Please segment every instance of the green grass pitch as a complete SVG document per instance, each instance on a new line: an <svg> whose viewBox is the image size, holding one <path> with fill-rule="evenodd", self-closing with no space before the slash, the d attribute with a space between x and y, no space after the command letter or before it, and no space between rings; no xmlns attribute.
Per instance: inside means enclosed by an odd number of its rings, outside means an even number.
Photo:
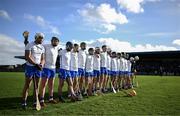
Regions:
<svg viewBox="0 0 180 116"><path fill-rule="evenodd" d="M156 76L136 76L139 83L139 87L135 89L138 95L134 97L125 97L125 94L121 91L115 94L111 93L106 94L103 96L95 96L83 99L83 101L72 103L67 99L67 103L59 103L54 105L48 104L48 106L40 111L33 110L32 105L32 85L31 87L28 99L28 108L26 111L22 110L20 106L22 89L24 82L24 73L0 72L0 115L180 115L180 77L170 76L162 76L164 77ZM58 78L56 78L55 83L55 97L57 97ZM64 87L64 94L67 94L67 87ZM46 97L49 94L46 92Z"/></svg>

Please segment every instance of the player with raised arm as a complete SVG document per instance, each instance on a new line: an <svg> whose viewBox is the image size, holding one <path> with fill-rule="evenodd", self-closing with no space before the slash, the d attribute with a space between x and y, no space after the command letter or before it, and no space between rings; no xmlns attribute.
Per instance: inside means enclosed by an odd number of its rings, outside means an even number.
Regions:
<svg viewBox="0 0 180 116"><path fill-rule="evenodd" d="M35 37L35 41L27 44L25 48L25 57L26 61L25 72L25 83L23 88L22 97L22 108L25 109L26 109L27 104L26 99L27 101L28 92L33 78L34 84L34 96L36 99L34 101L34 105L32 106L36 107L37 110L40 110L38 95L39 80L40 80L42 74L42 70L44 65L45 60L44 55L44 51L45 53L44 46L43 48L42 43L44 38L44 34L42 33L36 33Z"/></svg>

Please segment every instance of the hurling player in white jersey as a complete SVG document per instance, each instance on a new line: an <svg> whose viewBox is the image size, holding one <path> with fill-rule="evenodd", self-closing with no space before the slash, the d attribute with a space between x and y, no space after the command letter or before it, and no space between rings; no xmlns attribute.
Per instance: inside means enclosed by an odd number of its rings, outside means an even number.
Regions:
<svg viewBox="0 0 180 116"><path fill-rule="evenodd" d="M121 84L121 79L120 75L121 77L120 72L121 66L120 65L120 61L121 53L117 53L117 67L118 71L117 76L117 86L116 84L117 88L116 86L117 90L118 92Z"/></svg>
<svg viewBox="0 0 180 116"><path fill-rule="evenodd" d="M86 56L87 55L86 50L86 44L87 43L84 42L80 43L80 49L78 53L78 67L79 81L79 86L80 92L79 90L80 94L81 94L84 88L83 87L85 76L85 70Z"/></svg>
<svg viewBox="0 0 180 116"><path fill-rule="evenodd" d="M112 52L111 63L111 78L112 86L115 87L116 87L117 77L118 69L117 65L117 61L116 52Z"/></svg>
<svg viewBox="0 0 180 116"><path fill-rule="evenodd" d="M45 49L45 64L43 70L41 82L40 91L40 103L42 107L44 107L47 105L44 103L44 99L45 91L47 83L48 83L49 93L49 103L57 103L53 98L54 82L54 81L56 74L56 62L58 54L58 50L61 48L57 45L59 44L59 39L56 37L52 37L51 42L51 44L47 44L43 45Z"/></svg>
<svg viewBox="0 0 180 116"><path fill-rule="evenodd" d="M129 88L128 87L129 76L128 75L128 63L127 54L125 52L124 56L125 68L125 89Z"/></svg>
<svg viewBox="0 0 180 116"><path fill-rule="evenodd" d="M78 44L74 44L73 49L71 52L71 56L70 69L71 76L73 81L73 85L74 91L76 94L77 96L78 94L79 90L79 86L78 82L79 84L78 79L78 53L79 45Z"/></svg>
<svg viewBox="0 0 180 116"><path fill-rule="evenodd" d="M126 68L126 63L125 54L126 53L122 52L122 59L121 57L122 65L122 88L124 89L126 85L126 70L125 72Z"/></svg>
<svg viewBox="0 0 180 116"><path fill-rule="evenodd" d="M121 52L119 62L120 65L119 70L119 76L120 74L118 85L119 83L119 89L122 89L123 83L123 81L124 77L123 79L124 75L123 72L124 68L123 70L124 66L124 62L123 64L124 60L123 57L121 56L123 56Z"/></svg>
<svg viewBox="0 0 180 116"><path fill-rule="evenodd" d="M126 54L127 64L128 71L127 78L127 88L131 88L132 87L131 82L131 68L132 64L129 58L129 54Z"/></svg>
<svg viewBox="0 0 180 116"><path fill-rule="evenodd" d="M110 78L111 80L111 49L109 47L107 50L107 77L106 86L104 87L108 88L108 82Z"/></svg>
<svg viewBox="0 0 180 116"><path fill-rule="evenodd" d="M101 92L99 91L99 87L100 73L100 49L101 48L97 47L96 46L94 54L93 58L94 56L93 61L94 59L93 64L93 70L94 74L93 83L93 93L95 96L96 92L96 91Z"/></svg>
<svg viewBox="0 0 180 116"><path fill-rule="evenodd" d="M131 88L135 87L134 86L134 78L135 66L135 62L136 62L134 58L135 57L130 57L130 59L129 59L131 63L131 69L129 70L131 70L130 74L131 82Z"/></svg>
<svg viewBox="0 0 180 116"><path fill-rule="evenodd" d="M35 85L37 90L38 90L39 80L41 77L42 72L42 68L44 65L45 60L44 55L44 51L45 53L44 47L42 45L43 40L44 36L44 34L40 33L36 33L35 37L35 41L30 43L26 45L25 50L25 57L26 61L25 72L25 83L23 88L22 97L22 108L25 109L26 109L27 104L26 102L28 94L28 91L30 87L33 76L35 79L36 85ZM35 100L34 105L35 107L36 102ZM33 92L35 93L35 91ZM33 94L35 95L37 94Z"/></svg>
<svg viewBox="0 0 180 116"><path fill-rule="evenodd" d="M86 71L85 76L85 91L84 95L92 96L93 95L92 91L93 79L94 74L93 73L93 66L94 62L93 64L94 59L93 61L94 49L93 48L89 48L88 51L89 54L88 54L86 58L85 71Z"/></svg>
<svg viewBox="0 0 180 116"><path fill-rule="evenodd" d="M102 46L102 51L100 55L101 57L101 71L100 84L100 88L102 92L106 92L108 90L105 90L105 87L107 79L107 46L105 45Z"/></svg>
<svg viewBox="0 0 180 116"><path fill-rule="evenodd" d="M60 63L59 78L59 84L58 89L59 101L64 102L65 102L64 98L62 96L62 89L64 85L64 81L66 80L69 89L71 94L71 101L76 101L76 97L77 98L74 92L73 87L73 83L70 72L70 68L71 56L71 51L73 47L73 44L71 42L67 42L66 44L66 48L62 50L59 53L60 58L61 62L60 60L61 65Z"/></svg>

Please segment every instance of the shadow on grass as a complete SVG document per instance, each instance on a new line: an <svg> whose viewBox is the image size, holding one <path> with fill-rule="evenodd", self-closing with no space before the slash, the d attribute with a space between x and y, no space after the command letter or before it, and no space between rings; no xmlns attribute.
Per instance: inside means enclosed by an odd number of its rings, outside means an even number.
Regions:
<svg viewBox="0 0 180 116"><path fill-rule="evenodd" d="M5 98L0 98L0 111L4 110L13 109L20 109L21 107L21 102L22 98L20 97L9 97ZM32 107L33 105L33 101L34 99L33 94L32 96L28 96L27 101L28 107ZM67 102L65 103L70 103L68 98L67 97L67 93L68 95L67 91L65 92L63 92L63 96ZM49 94L47 92L45 95L45 103L48 99ZM54 93L54 98L58 100L58 93L56 93L58 92Z"/></svg>
<svg viewBox="0 0 180 116"><path fill-rule="evenodd" d="M0 111L14 109L21 109L21 102L22 98L20 97L9 97L5 98L0 98ZM28 107L32 107L33 105L34 98L32 94L31 96L28 96L27 103ZM67 98L68 93L69 92L65 91L63 92L63 96L66 102L64 103L72 103L68 97ZM48 101L49 94L47 92L45 95L45 102L49 102ZM56 91L54 94L54 100L55 98L58 102L58 94ZM124 95L123 96L121 95L119 96L115 96L118 97L128 97L130 96ZM89 97L83 97L86 99ZM107 93L105 94L110 94L108 93Z"/></svg>

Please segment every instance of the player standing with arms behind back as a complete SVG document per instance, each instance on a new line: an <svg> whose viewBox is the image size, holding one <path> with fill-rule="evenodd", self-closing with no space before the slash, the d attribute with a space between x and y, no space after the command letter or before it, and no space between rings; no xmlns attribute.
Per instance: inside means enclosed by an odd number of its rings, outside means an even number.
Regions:
<svg viewBox="0 0 180 116"><path fill-rule="evenodd" d="M68 90L70 90L71 96L71 101L74 101L72 102L76 101L76 97L77 98L74 92L73 87L73 83L70 72L70 68L71 56L71 51L73 47L73 44L71 42L67 42L66 44L66 48L65 49L60 51L59 53L60 59L60 63L59 78L59 82L58 91L59 97L59 101L64 102L65 102L64 98L62 96L62 89L64 85L64 81L65 79L68 85Z"/></svg>
<svg viewBox="0 0 180 116"><path fill-rule="evenodd" d="M85 77L85 70L86 56L87 55L86 50L86 44L87 43L83 42L81 43L80 44L80 48L81 48L78 53L78 67L79 81L79 87L80 91L79 91L81 95L83 92L83 88L84 90L83 86Z"/></svg>
<svg viewBox="0 0 180 116"><path fill-rule="evenodd" d="M51 42L51 44L47 44L43 45L45 49L45 65L44 65L42 77L40 91L40 101L41 107L45 107L47 105L44 102L44 98L46 86L48 83L49 93L49 103L54 103L52 104L58 103L53 99L54 83L54 82L56 74L56 62L58 54L58 50L61 48L57 45L59 44L59 39L56 37L52 37Z"/></svg>
<svg viewBox="0 0 180 116"><path fill-rule="evenodd" d="M78 76L79 78L78 71L78 53L79 45L78 44L74 44L73 49L71 53L71 57L70 70L71 75L73 82L73 86L75 94L78 96L78 100L82 100L82 97L80 93L79 92L79 82L78 78L79 80Z"/></svg>
<svg viewBox="0 0 180 116"><path fill-rule="evenodd" d="M100 74L100 49L101 48L97 47L96 46L94 56L93 61L94 59L93 64L93 70L94 74L93 83L93 94L96 95L96 93L100 94L99 86Z"/></svg>
<svg viewBox="0 0 180 116"><path fill-rule="evenodd" d="M108 90L105 90L105 87L107 79L107 46L105 45L102 46L102 51L100 55L101 57L101 61L100 59L101 63L101 71L100 84L100 88L102 92L106 92Z"/></svg>

